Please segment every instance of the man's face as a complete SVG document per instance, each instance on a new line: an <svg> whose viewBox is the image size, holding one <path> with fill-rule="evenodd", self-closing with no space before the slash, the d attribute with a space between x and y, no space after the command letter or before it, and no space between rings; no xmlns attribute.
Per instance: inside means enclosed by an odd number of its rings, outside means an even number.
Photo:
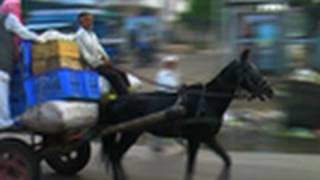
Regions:
<svg viewBox="0 0 320 180"><path fill-rule="evenodd" d="M93 25L93 16L91 15L87 15L80 18L80 25L85 29L91 29Z"/></svg>
<svg viewBox="0 0 320 180"><path fill-rule="evenodd" d="M178 63L176 62L167 62L165 65L166 68L172 70L174 70L178 68Z"/></svg>

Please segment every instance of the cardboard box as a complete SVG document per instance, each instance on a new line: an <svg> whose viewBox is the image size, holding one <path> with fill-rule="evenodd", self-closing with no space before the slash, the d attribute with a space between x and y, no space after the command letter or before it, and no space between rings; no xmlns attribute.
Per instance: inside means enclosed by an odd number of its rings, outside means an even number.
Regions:
<svg viewBox="0 0 320 180"><path fill-rule="evenodd" d="M82 69L82 65L79 60L75 59L60 58L58 59L40 60L32 62L32 71L34 75L48 71L60 68L68 68L78 70Z"/></svg>
<svg viewBox="0 0 320 180"><path fill-rule="evenodd" d="M44 44L34 43L32 47L32 57L33 61L46 60L55 58L70 59L79 59L80 55L77 44L73 41L56 40L54 41L50 41Z"/></svg>

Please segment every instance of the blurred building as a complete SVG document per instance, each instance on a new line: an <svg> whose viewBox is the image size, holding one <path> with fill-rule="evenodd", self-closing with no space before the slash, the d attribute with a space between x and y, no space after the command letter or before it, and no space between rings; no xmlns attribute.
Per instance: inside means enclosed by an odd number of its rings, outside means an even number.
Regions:
<svg viewBox="0 0 320 180"><path fill-rule="evenodd" d="M309 33L311 25L303 7L289 7L289 0L228 0L226 8L227 14L229 20L226 28L229 32L230 37L229 41L234 49L238 49L238 52L247 47L254 49L254 54L253 58L258 67L262 70L270 72L278 72L280 73L293 68L302 67L310 67L320 69L320 47L319 38Z"/></svg>
<svg viewBox="0 0 320 180"><path fill-rule="evenodd" d="M161 1L157 0L106 0L101 4L104 6L117 11L117 12L121 12L125 15L130 16L135 15L147 10L152 12L157 15L162 17L162 19L168 21L172 21L176 19L178 14L187 10L187 0L165 0Z"/></svg>
<svg viewBox="0 0 320 180"><path fill-rule="evenodd" d="M170 23L178 19L180 13L186 11L188 6L187 0L161 0L163 1L155 0L107 0L102 2L101 6L109 10L117 12L124 16L125 20L125 24L124 29L127 33L129 41L136 36L140 37L147 36L143 38L154 39L158 42L162 41L165 33L170 27Z"/></svg>
<svg viewBox="0 0 320 180"><path fill-rule="evenodd" d="M283 71L286 67L286 60L284 56L284 49L283 42L285 39L285 20L286 16L289 11L289 7L286 0L228 0L227 5L227 13L230 18L228 28L233 48L238 50L238 52L245 48L249 48L254 49L253 58L256 64L261 70L265 71L278 72Z"/></svg>

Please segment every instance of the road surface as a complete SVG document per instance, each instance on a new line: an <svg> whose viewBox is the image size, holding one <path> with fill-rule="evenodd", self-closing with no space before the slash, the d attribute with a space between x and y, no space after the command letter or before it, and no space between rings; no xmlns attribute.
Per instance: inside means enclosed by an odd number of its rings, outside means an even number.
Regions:
<svg viewBox="0 0 320 180"><path fill-rule="evenodd" d="M196 175L195 180L320 180L320 155L308 155L259 153L238 153L240 152L231 153L234 165L230 173L222 173L222 162L214 154L206 150L202 150L199 155ZM176 180L183 179L185 160L185 156L184 152L176 154L161 154L153 152L146 146L135 146L127 155L124 161L130 180ZM52 170L43 163L44 180L111 180L110 176L104 171L103 162L102 164L99 151L99 147L95 146L91 161L87 167L76 177L66 177L55 175Z"/></svg>

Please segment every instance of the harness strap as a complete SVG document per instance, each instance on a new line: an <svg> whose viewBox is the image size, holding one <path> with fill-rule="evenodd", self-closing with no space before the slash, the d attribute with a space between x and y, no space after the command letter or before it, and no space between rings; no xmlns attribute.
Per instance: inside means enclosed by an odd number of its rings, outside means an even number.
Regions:
<svg viewBox="0 0 320 180"><path fill-rule="evenodd" d="M201 124L201 123L211 125L215 125L221 123L218 120L218 119L210 117L204 116L199 118L194 117L196 118L189 118L184 121L184 125L188 125Z"/></svg>
<svg viewBox="0 0 320 180"><path fill-rule="evenodd" d="M205 85L202 85L202 88L200 97L197 110L195 118L196 117L200 117L204 114L205 114L207 107L206 97L205 95L207 90Z"/></svg>

